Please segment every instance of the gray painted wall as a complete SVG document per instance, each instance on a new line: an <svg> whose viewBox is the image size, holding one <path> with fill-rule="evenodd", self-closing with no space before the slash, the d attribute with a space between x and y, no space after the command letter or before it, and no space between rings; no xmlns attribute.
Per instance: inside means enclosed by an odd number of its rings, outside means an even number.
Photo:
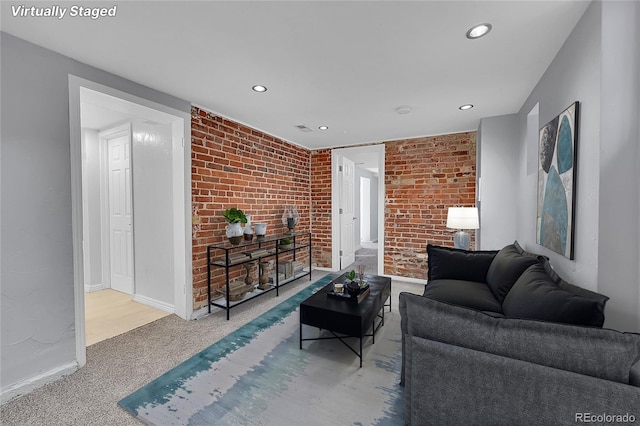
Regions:
<svg viewBox="0 0 640 426"><path fill-rule="evenodd" d="M499 249L514 242L517 231L517 206L518 182L512 177L517 175L520 164L517 160L518 156L518 124L516 115L483 118L480 124L477 137L477 148L478 156L477 173L480 184L477 192L479 213L481 220L481 227L476 231L477 249L488 250Z"/></svg>
<svg viewBox="0 0 640 426"><path fill-rule="evenodd" d="M600 90L600 22L599 3L594 3L587 10L521 109L518 115L519 145L519 175L513 178L519 182L518 227L517 239L529 250L546 255L561 275L581 286L593 290L597 290L598 250L598 205ZM579 133L576 189L575 260L572 261L536 244L537 173L527 174L526 152L527 148L527 116L535 104L539 103L539 126L544 125L575 101L580 101Z"/></svg>
<svg viewBox="0 0 640 426"><path fill-rule="evenodd" d="M640 2L602 2L602 48L601 81L599 207L598 227L599 231L598 248L598 289L611 297L606 314L607 326L632 331L640 331L640 274L638 268L640 261L640 136L638 125L640 120Z"/></svg>
<svg viewBox="0 0 640 426"><path fill-rule="evenodd" d="M171 250L162 250L155 247L173 248L174 242L172 233L173 209L173 199L166 189L172 187L172 135L171 124L156 125L134 122L132 142L133 174L134 231L135 275L135 297L142 297L168 305L174 305L174 288L173 284L174 270ZM141 242L154 242L151 248Z"/></svg>
<svg viewBox="0 0 640 426"><path fill-rule="evenodd" d="M612 2L592 3L517 115L517 152L513 158L520 166L511 178L517 185L513 206L516 219L516 238L528 250L548 256L555 269L566 279L586 288L603 293L610 297L606 310L606 327L627 331L640 331L640 184L640 133L638 125L640 118L640 32L640 4L636 2ZM543 125L575 101L581 102L577 171L575 260L570 260L536 244L537 173L527 173L527 141L529 112L539 103L539 126ZM487 189L487 164L497 165L497 159L487 159L493 146L500 146L512 132L511 117L483 119L481 129L482 197ZM508 191L501 200L497 193L495 202L504 206L514 197ZM497 168L491 170L495 180L503 177L505 170ZM489 248L485 243L489 237L482 233L482 248ZM486 206L488 199L482 198L481 202ZM491 129L493 142L489 137L489 125Z"/></svg>
<svg viewBox="0 0 640 426"><path fill-rule="evenodd" d="M83 242L87 248L84 263L85 290L103 289L104 285L102 264L101 209L100 195L101 191L100 182L100 172L101 168L99 147L98 130L82 128L83 178L83 205L85 221L83 223Z"/></svg>
<svg viewBox="0 0 640 426"><path fill-rule="evenodd" d="M526 246L549 257L553 265L561 275L583 287L597 291L598 251L597 246L598 236L599 168L600 70L601 53L600 44L600 20L599 3L594 3L587 10L537 85L519 113L520 149L526 152L527 115L535 104L539 103L539 126L543 126L575 101L580 101L579 132L576 190L575 223L575 261L570 260L536 244L537 182L537 173L526 175L525 153L521 154L520 190L522 195L519 212L518 239Z"/></svg>
<svg viewBox="0 0 640 426"><path fill-rule="evenodd" d="M69 108L68 75L72 74L190 114L190 103L81 63L2 32L0 38L2 68L1 83L1 142L1 302L2 306L0 347L1 385L3 395L9 389L44 378L76 364L75 353L74 295L72 242Z"/></svg>

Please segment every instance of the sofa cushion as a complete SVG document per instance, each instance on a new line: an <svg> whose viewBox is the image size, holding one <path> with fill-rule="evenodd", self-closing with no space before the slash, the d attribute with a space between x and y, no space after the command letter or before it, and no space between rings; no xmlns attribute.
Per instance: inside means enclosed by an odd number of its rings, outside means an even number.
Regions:
<svg viewBox="0 0 640 426"><path fill-rule="evenodd" d="M535 258L541 260L545 259L548 260L548 257L534 253L526 251L525 249L521 247L517 240L515 241L514 241L513 245L516 249L521 255L530 257Z"/></svg>
<svg viewBox="0 0 640 426"><path fill-rule="evenodd" d="M502 306L503 312L507 318L525 318L579 325L601 327L604 322L604 306L608 297L565 283L563 288L553 280L541 263L531 266L521 275L507 295Z"/></svg>
<svg viewBox="0 0 640 426"><path fill-rule="evenodd" d="M640 334L620 332L613 330L523 319L495 318L477 311L447 304L414 294L400 293L399 308L402 319L401 324L404 342L407 334L462 347L578 373L626 384L630 384L630 372L632 367L640 358Z"/></svg>
<svg viewBox="0 0 640 426"><path fill-rule="evenodd" d="M598 315L602 317L601 323L604 323L604 311L606 302L609 300L609 297L596 292L591 291L569 283L559 277L547 259L543 263L545 270L556 284L561 288L569 292L586 298L595 302L599 307L601 311Z"/></svg>
<svg viewBox="0 0 640 426"><path fill-rule="evenodd" d="M487 311L501 313L503 309L485 283L479 282L460 280L440 279L430 281L426 286L423 296L443 302L466 307L482 311Z"/></svg>
<svg viewBox="0 0 640 426"><path fill-rule="evenodd" d="M447 279L458 279L468 281L486 282L486 278L487 272L492 262L498 251L469 251L465 250L433 245L427 245L428 263L428 280Z"/></svg>
<svg viewBox="0 0 640 426"><path fill-rule="evenodd" d="M497 253L490 266L487 272L486 282L500 304L503 302L507 294L520 276L531 265L541 262L537 257L525 256L520 253L513 244L505 247Z"/></svg>

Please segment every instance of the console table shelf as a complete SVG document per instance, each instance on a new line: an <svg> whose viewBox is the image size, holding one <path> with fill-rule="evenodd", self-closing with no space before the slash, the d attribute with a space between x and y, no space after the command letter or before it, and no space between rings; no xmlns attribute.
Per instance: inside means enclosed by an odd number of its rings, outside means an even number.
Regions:
<svg viewBox="0 0 640 426"><path fill-rule="evenodd" d="M311 267L312 237L310 232L292 232L269 236L249 241L244 241L238 245L233 245L227 242L207 246L207 278L208 312L211 313L211 307L215 306L226 310L227 321L230 317L230 309L254 298L275 290L277 297L281 286L306 276L311 280ZM242 299L235 301L230 301L230 269L253 262L257 264L264 259L275 260L274 280L267 289L258 289L254 284L254 289L246 293ZM295 263L300 251L307 251L308 259L308 265L300 270L292 270L284 279L280 278L280 266L283 256L290 255ZM211 273L214 268L225 268L225 285L222 290L223 297L212 301L212 290ZM285 238L292 241L291 247L283 250L279 245L279 241Z"/></svg>

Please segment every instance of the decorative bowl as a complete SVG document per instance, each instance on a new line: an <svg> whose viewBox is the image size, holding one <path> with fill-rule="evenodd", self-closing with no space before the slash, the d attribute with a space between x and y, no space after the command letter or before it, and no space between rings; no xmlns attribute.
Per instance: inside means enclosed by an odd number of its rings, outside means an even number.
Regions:
<svg viewBox="0 0 640 426"><path fill-rule="evenodd" d="M247 293L251 292L255 289L255 285L237 285L239 286L234 286L229 289L229 301L239 301L243 299ZM218 292L226 296L226 289L222 288L223 289L217 289Z"/></svg>
<svg viewBox="0 0 640 426"><path fill-rule="evenodd" d="M352 296L353 297L357 296L360 292L360 287L358 283L353 281L351 281L345 285L348 294Z"/></svg>

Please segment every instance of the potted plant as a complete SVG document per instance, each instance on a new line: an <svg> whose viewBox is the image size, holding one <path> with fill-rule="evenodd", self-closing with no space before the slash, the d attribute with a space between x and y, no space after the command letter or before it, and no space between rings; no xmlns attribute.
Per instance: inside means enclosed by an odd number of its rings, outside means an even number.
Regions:
<svg viewBox="0 0 640 426"><path fill-rule="evenodd" d="M229 225L227 225L226 230L226 234L231 244L237 245L242 241L243 235L242 223L247 223L247 218L243 211L234 207L230 209L225 210L224 216Z"/></svg>
<svg viewBox="0 0 640 426"><path fill-rule="evenodd" d="M292 248L292 243L290 239L288 238L283 238L279 240L280 249L283 250L288 250Z"/></svg>
<svg viewBox="0 0 640 426"><path fill-rule="evenodd" d="M345 278L349 281L354 281L356 274L354 270L351 270L351 271L345 274Z"/></svg>
<svg viewBox="0 0 640 426"><path fill-rule="evenodd" d="M356 274L354 270L351 270L351 271L345 274L345 287L349 295L353 297L357 296L360 292L360 288L359 284L355 281Z"/></svg>

